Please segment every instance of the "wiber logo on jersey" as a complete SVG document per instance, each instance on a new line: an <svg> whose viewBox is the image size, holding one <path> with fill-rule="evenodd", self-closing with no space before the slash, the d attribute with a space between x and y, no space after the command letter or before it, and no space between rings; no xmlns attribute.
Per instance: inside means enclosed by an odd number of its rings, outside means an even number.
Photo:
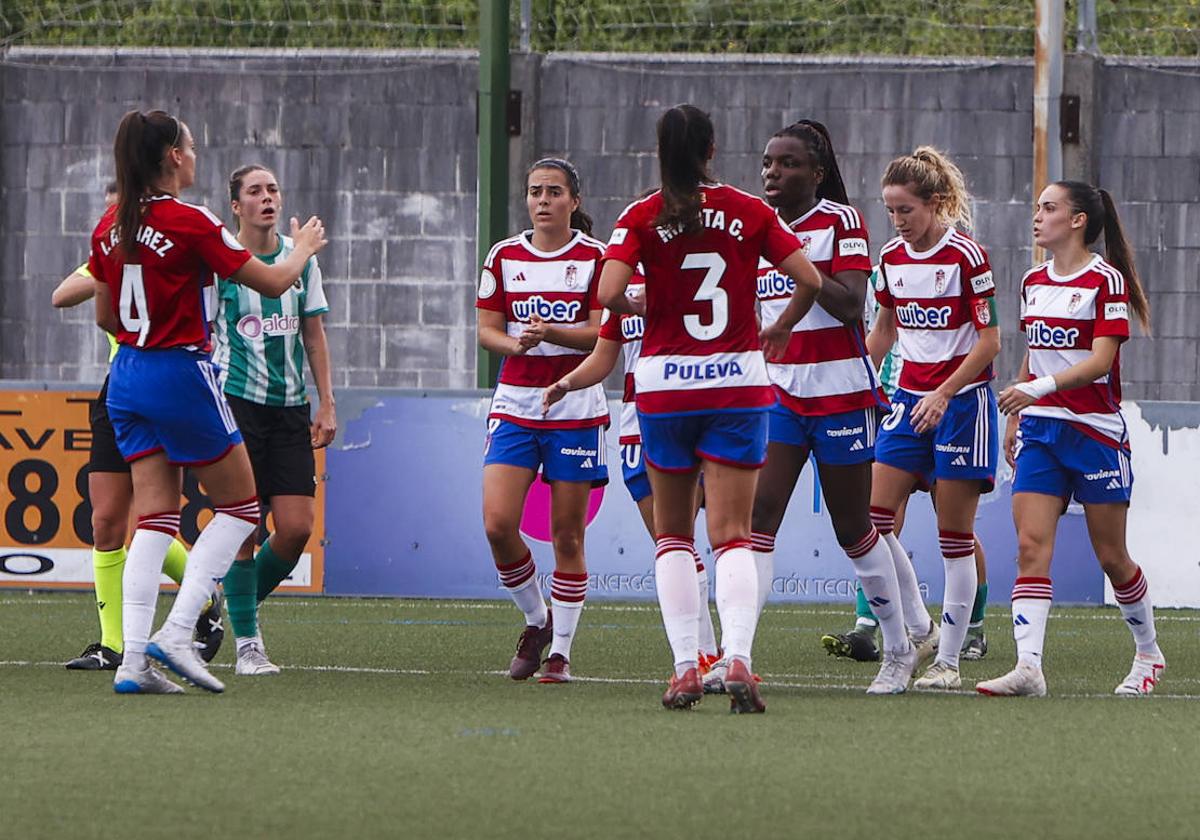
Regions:
<svg viewBox="0 0 1200 840"><path fill-rule="evenodd" d="M239 335L246 339L253 340L265 336L271 337L285 335L293 335L298 333L300 328L300 317L295 315L274 314L267 318L263 319L251 314L242 317L237 323L236 328Z"/></svg>
<svg viewBox="0 0 1200 840"><path fill-rule="evenodd" d="M910 302L895 309L897 319L900 325L907 328L932 329L939 329L946 328L949 324L952 312L952 307L946 306L924 307L915 302Z"/></svg>
<svg viewBox="0 0 1200 840"><path fill-rule="evenodd" d="M761 300L775 299L785 297L789 297L795 292L795 283L790 276L772 269L757 276L757 297Z"/></svg>
<svg viewBox="0 0 1200 840"><path fill-rule="evenodd" d="M574 323L578 318L582 305L581 301L556 301L548 300L540 295L535 295L526 299L513 301L511 305L513 314L518 321L526 322L537 316L540 320L564 323Z"/></svg>
<svg viewBox="0 0 1200 840"><path fill-rule="evenodd" d="M1029 347L1037 349L1043 348L1064 349L1076 348L1080 335L1080 330L1076 328L1068 328L1050 325L1041 319L1030 322L1026 327L1026 331Z"/></svg>
<svg viewBox="0 0 1200 840"><path fill-rule="evenodd" d="M632 315L623 318L621 322L621 333L625 341L641 340L643 338L645 322L643 316Z"/></svg>

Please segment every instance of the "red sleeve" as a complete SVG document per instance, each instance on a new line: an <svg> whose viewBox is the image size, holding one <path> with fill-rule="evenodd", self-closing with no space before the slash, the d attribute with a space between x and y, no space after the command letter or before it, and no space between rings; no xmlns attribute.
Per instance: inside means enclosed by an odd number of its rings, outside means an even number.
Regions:
<svg viewBox="0 0 1200 840"><path fill-rule="evenodd" d="M640 217L639 209L645 205L635 205L630 207L618 218L604 254L604 260L616 260L636 269L642 258L642 248L638 232L644 227L639 223Z"/></svg>
<svg viewBox="0 0 1200 840"><path fill-rule="evenodd" d="M489 254L482 268L477 293L476 308L507 313L507 304L502 281L503 276L499 254L500 246L494 246Z"/></svg>
<svg viewBox="0 0 1200 840"><path fill-rule="evenodd" d="M830 274L836 274L843 271L861 271L871 274L872 266L869 254L869 242L868 233L861 224L861 218L855 210L853 215L858 227L847 227L839 220L835 228L835 242Z"/></svg>
<svg viewBox="0 0 1200 840"><path fill-rule="evenodd" d="M990 297L994 297L995 287L992 269L987 253L980 248L983 258L981 264L974 266L970 265L970 261L964 256L962 262L962 290L964 297L971 299Z"/></svg>
<svg viewBox="0 0 1200 840"><path fill-rule="evenodd" d="M886 264L882 261L873 276L876 302L882 307L890 309L895 309L895 301L888 287L886 272Z"/></svg>
<svg viewBox="0 0 1200 840"><path fill-rule="evenodd" d="M232 277L252 256L227 229L217 217L205 208L195 205L190 207L190 243L204 263L215 273L222 277Z"/></svg>
<svg viewBox="0 0 1200 840"><path fill-rule="evenodd" d="M595 267L588 290L588 311L593 311L603 309L599 302L598 295L599 284L603 266L602 256L595 261Z"/></svg>
<svg viewBox="0 0 1200 840"><path fill-rule="evenodd" d="M1104 274L1105 280L1099 288L1096 300L1095 322L1093 334L1093 338L1103 336L1116 337L1123 342L1130 337L1129 314L1129 298L1125 279L1117 270L1106 266Z"/></svg>
<svg viewBox="0 0 1200 840"><path fill-rule="evenodd" d="M616 316L607 308L603 310L601 317L601 324L598 337L621 343L623 340L620 326L621 316Z"/></svg>
<svg viewBox="0 0 1200 840"><path fill-rule="evenodd" d="M760 256L765 257L773 266L778 266L785 260L802 247L796 235L764 201L753 205L760 210L765 228L765 233Z"/></svg>
<svg viewBox="0 0 1200 840"><path fill-rule="evenodd" d="M1018 321L1018 328L1021 332L1025 332L1025 320L1027 309L1027 284L1023 279L1020 295L1020 305Z"/></svg>

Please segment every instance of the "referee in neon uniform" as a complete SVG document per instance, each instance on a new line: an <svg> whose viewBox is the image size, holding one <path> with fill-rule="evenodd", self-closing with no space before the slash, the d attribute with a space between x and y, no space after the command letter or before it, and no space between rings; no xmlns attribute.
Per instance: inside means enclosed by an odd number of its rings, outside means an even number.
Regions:
<svg viewBox="0 0 1200 840"><path fill-rule="evenodd" d="M219 282L219 309L216 321L217 360L223 371L223 389L247 445L260 499L271 511L275 531L255 552L254 536L245 544L224 580L226 603L237 646L236 674L249 676L278 674L280 669L268 659L257 621L257 607L294 569L314 528L315 462L313 450L330 444L337 429L328 346L321 316L328 311L319 265L313 256L294 285L276 299L267 298L240 284L225 280ZM275 230L282 213L282 194L274 174L263 166L249 165L232 172L229 185L232 210L239 223L238 241L268 265L286 258L293 248L292 240ZM306 354L320 400L312 421L304 376L304 359Z"/></svg>

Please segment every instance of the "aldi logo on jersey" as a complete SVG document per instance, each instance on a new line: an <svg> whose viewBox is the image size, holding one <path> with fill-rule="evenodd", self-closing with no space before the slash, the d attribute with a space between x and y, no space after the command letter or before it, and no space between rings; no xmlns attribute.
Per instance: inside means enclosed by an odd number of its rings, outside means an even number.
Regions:
<svg viewBox="0 0 1200 840"><path fill-rule="evenodd" d="M273 314L264 320L252 314L243 317L237 322L236 329L240 336L248 340L255 340L261 337L271 337L298 334L300 327L300 316L294 315Z"/></svg>
<svg viewBox="0 0 1200 840"><path fill-rule="evenodd" d="M943 329L948 327L952 313L952 307L948 306L932 307L923 307L915 302L910 302L899 307L895 310L898 323L905 328L916 329Z"/></svg>
<svg viewBox="0 0 1200 840"><path fill-rule="evenodd" d="M544 321L550 321L564 323L573 323L577 321L582 305L579 301L550 301L540 295L535 295L524 300L517 300L512 303L513 315L517 321L528 322L535 316Z"/></svg>

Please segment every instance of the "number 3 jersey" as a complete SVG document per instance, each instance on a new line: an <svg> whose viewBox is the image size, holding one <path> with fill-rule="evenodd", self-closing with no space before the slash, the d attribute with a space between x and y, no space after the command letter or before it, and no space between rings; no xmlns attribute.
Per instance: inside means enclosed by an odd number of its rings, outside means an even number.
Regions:
<svg viewBox="0 0 1200 840"><path fill-rule="evenodd" d="M143 348L187 347L206 350L209 343L208 323L214 314L212 275L232 276L252 257L214 214L202 206L185 203L168 194L144 198L135 254L131 256L118 244L115 225L116 206L108 208L93 232L88 266L93 276L110 288L114 310L121 322L116 335L118 343Z"/></svg>
<svg viewBox="0 0 1200 840"><path fill-rule="evenodd" d="M641 355L635 372L636 406L644 414L677 414L766 407L776 402L759 344L755 313L757 268L760 256L777 265L800 248L800 243L769 206L759 198L726 185L701 186L701 232L694 234L654 224L663 206L661 190L627 207L618 220L604 257L636 267L640 262L645 271L646 313Z"/></svg>
<svg viewBox="0 0 1200 840"><path fill-rule="evenodd" d="M895 310L899 355L903 361L898 388L920 396L935 391L955 373L964 359L978 342L978 330L997 326L994 298L995 285L988 257L983 248L963 233L951 227L938 243L925 252L915 252L898 236L881 249L879 280L876 287L876 298L880 306ZM989 363L959 394L992 380L992 367Z"/></svg>
<svg viewBox="0 0 1200 840"><path fill-rule="evenodd" d="M1022 282L1021 325L1028 344L1029 379L1058 374L1089 357L1095 338L1109 336L1123 342L1129 338L1129 299L1124 276L1097 254L1082 270L1066 276L1056 274L1050 261L1025 274ZM1119 350L1108 374L1085 386L1050 394L1022 411L1022 415L1044 417L1066 421L1083 433L1105 444L1116 447L1126 443L1126 426L1119 407L1121 395Z"/></svg>
<svg viewBox="0 0 1200 840"><path fill-rule="evenodd" d="M577 231L568 243L554 252L542 252L531 245L532 230L497 243L490 252L482 269L476 308L504 313L508 336L518 338L535 316L550 326L575 330L587 325L591 310L601 309L596 298L604 244ZM552 406L547 416L542 415L542 390L568 374L581 363L589 351L570 348L543 341L522 355L504 357L488 418L505 420L527 427L562 429L608 425L609 414L602 384L571 392Z"/></svg>
<svg viewBox="0 0 1200 840"><path fill-rule="evenodd" d="M824 416L887 404L866 354L863 321L844 325L817 302L795 327L783 358L768 362L768 372L783 405L799 415ZM868 236L858 211L849 206L824 199L789 225L810 260L828 278L842 271L861 271L870 276L872 269L868 248ZM757 290L763 326L769 326L782 315L794 291L794 281L764 260L759 263Z"/></svg>

